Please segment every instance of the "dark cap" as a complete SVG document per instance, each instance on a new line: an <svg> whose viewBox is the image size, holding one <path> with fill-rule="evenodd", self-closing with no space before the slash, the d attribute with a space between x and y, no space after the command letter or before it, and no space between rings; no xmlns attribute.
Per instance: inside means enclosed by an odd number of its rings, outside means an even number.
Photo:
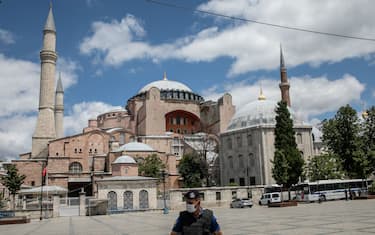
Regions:
<svg viewBox="0 0 375 235"><path fill-rule="evenodd" d="M189 191L183 196L187 199L199 199L200 197L200 195L198 191L195 190L191 190Z"/></svg>

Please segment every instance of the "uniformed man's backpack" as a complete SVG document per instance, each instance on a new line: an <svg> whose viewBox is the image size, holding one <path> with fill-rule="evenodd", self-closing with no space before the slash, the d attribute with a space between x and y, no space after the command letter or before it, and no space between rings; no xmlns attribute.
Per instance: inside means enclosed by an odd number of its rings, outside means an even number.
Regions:
<svg viewBox="0 0 375 235"><path fill-rule="evenodd" d="M190 213L186 211L181 212L180 215L181 221L183 226L183 230L182 234L185 235L209 235L211 234L210 230L211 220L212 222L213 213L211 210L205 209L202 213L201 217L194 222L190 220L194 219Z"/></svg>

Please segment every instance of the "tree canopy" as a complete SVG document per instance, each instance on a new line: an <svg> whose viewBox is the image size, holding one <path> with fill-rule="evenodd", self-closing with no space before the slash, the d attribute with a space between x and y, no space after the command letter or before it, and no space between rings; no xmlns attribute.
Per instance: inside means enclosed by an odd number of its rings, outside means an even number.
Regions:
<svg viewBox="0 0 375 235"><path fill-rule="evenodd" d="M275 144L275 151L273 163L272 174L277 183L281 184L285 187L290 188L294 184L298 183L299 180L303 173L304 161L297 147L295 139L295 132L293 129L293 120L291 119L289 110L288 110L286 102L280 101L277 106L276 111Z"/></svg>
<svg viewBox="0 0 375 235"><path fill-rule="evenodd" d="M9 190L10 194L14 195L21 189L21 185L24 183L24 179L27 177L24 175L20 175L18 172L18 170L15 165L9 165L6 167L7 173L7 175L3 176L2 176L1 180L3 185Z"/></svg>
<svg viewBox="0 0 375 235"><path fill-rule="evenodd" d="M151 154L153 155L148 156L143 162L139 163L138 171L140 175L148 177L160 178L161 174L160 171L165 168L165 164L163 164L162 160L155 154Z"/></svg>
<svg viewBox="0 0 375 235"><path fill-rule="evenodd" d="M4 186L8 189L10 193L13 197L13 203L12 207L15 208L15 196L17 192L21 189L21 185L24 183L24 179L27 177L24 175L22 175L18 173L18 170L15 165L9 165L6 167L7 173L6 175L1 177L1 181Z"/></svg>
<svg viewBox="0 0 375 235"><path fill-rule="evenodd" d="M323 141L330 152L338 156L342 163L342 166L348 176L352 178L366 178L374 171L375 155L375 142L374 138L375 124L375 109L373 106L367 111L362 120L358 117L357 112L349 105L340 107L335 116L331 119L323 121L322 132L323 130Z"/></svg>
<svg viewBox="0 0 375 235"><path fill-rule="evenodd" d="M334 179L338 179L343 178L344 174L343 170L342 169L341 162L339 158L333 154L327 153L329 154L323 154L316 156L313 157L309 162L307 166L307 174L310 180L313 181L321 180Z"/></svg>
<svg viewBox="0 0 375 235"><path fill-rule="evenodd" d="M183 178L183 187L201 187L202 185L202 181L205 177L206 172L203 170L202 165L204 165L201 158L196 154L187 154L182 157L182 158L178 166L178 169L180 174Z"/></svg>

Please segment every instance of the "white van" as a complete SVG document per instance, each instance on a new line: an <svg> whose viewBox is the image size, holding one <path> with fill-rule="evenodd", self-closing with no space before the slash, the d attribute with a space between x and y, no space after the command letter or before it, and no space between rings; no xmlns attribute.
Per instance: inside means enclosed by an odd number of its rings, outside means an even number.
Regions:
<svg viewBox="0 0 375 235"><path fill-rule="evenodd" d="M262 196L259 201L259 205L267 205L271 203L281 202L281 193L279 192L274 192L272 193L266 193L262 194Z"/></svg>

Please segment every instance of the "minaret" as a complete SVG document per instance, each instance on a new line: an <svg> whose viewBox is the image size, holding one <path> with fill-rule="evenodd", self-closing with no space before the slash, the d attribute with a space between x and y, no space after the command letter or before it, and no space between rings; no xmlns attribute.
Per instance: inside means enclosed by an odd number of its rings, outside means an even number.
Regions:
<svg viewBox="0 0 375 235"><path fill-rule="evenodd" d="M57 84L55 96L55 122L56 138L62 138L64 135L63 123L64 113L64 92L62 83L61 78L61 74L60 72L59 78Z"/></svg>
<svg viewBox="0 0 375 235"><path fill-rule="evenodd" d="M40 53L41 65L39 110L36 128L32 138L32 158L40 158L47 157L48 153L48 142L56 138L54 108L55 96L55 68L57 59L57 55L55 50L56 40L56 32L52 10L52 6L50 6L49 12L43 32L43 47Z"/></svg>
<svg viewBox="0 0 375 235"><path fill-rule="evenodd" d="M281 44L280 46L280 73L281 81L279 85L281 91L281 95L282 101L284 101L287 103L288 107L291 107L291 103L289 93L290 84L289 84L287 76L287 70L285 66L283 54Z"/></svg>

